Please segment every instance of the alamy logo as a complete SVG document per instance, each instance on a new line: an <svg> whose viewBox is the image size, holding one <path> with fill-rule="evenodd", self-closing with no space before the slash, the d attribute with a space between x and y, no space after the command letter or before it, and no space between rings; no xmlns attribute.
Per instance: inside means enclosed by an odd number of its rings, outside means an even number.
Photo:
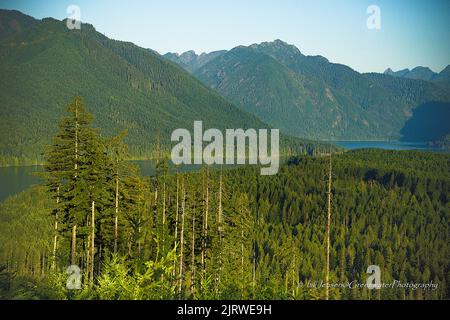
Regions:
<svg viewBox="0 0 450 320"><path fill-rule="evenodd" d="M174 130L171 136L171 142L180 142L172 148L171 155L172 162L177 165L180 164L241 164L250 164L254 165L259 164L263 166L261 169L261 175L273 175L277 173L279 168L279 129L270 129L270 154L268 148L268 129L256 129L225 129L225 147L223 133L217 129L211 128L203 132L202 121L194 121L194 125L193 142L190 132L186 129L178 129ZM209 143L203 148L203 142ZM193 143L193 155L192 152L192 141Z"/></svg>
<svg viewBox="0 0 450 320"><path fill-rule="evenodd" d="M71 265L66 269L66 273L70 276L67 278L66 285L67 289L71 290L80 289L81 289L81 269L76 265Z"/></svg>
<svg viewBox="0 0 450 320"><path fill-rule="evenodd" d="M368 5L366 12L370 15L367 19L366 24L368 29L375 30L380 30L381 28L381 10L379 6L375 5L370 5L369 7Z"/></svg>
<svg viewBox="0 0 450 320"><path fill-rule="evenodd" d="M379 266L377 265L369 265L366 272L371 275L367 278L366 284L367 282L367 287L370 289L380 289L381 287L381 271Z"/></svg>
<svg viewBox="0 0 450 320"><path fill-rule="evenodd" d="M79 6L75 5L69 5L66 10L67 14L71 14L67 17L66 25L69 30L77 30L81 29L81 10Z"/></svg>

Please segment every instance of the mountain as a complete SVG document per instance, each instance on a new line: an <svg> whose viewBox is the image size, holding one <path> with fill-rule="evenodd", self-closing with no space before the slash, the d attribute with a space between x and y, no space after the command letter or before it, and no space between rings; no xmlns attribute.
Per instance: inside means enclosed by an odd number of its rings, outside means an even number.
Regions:
<svg viewBox="0 0 450 320"><path fill-rule="evenodd" d="M151 51L127 42L111 40L95 30L92 25L82 23L81 30L68 30L65 22L49 18L37 20L16 11L0 10L1 22L0 55L0 100L2 104L0 111L0 159L3 164L42 162L41 153L56 131L59 119L65 115L65 107L77 93L82 96L89 110L95 115L95 124L106 135L113 135L128 128L127 142L134 157L149 157L159 142L168 149L171 132L178 127L192 129L194 120L202 120L205 127L224 128L268 128L266 124L247 112L241 110L204 85L184 70ZM303 144L294 140L293 145Z"/></svg>
<svg viewBox="0 0 450 320"><path fill-rule="evenodd" d="M389 68L384 71L384 74L392 76L403 77L404 77L411 71L408 68L397 71L394 71L390 68Z"/></svg>
<svg viewBox="0 0 450 320"><path fill-rule="evenodd" d="M384 71L384 74L390 75L392 76L411 79L415 79L447 84L450 82L450 65L449 65L439 73L436 73L427 67L420 66L416 67L411 70L407 69L404 69L396 72L389 68Z"/></svg>
<svg viewBox="0 0 450 320"><path fill-rule="evenodd" d="M212 60L218 57L226 52L225 50L210 52L212 53L202 53L198 56L193 50L182 53L181 55L174 53L166 53L164 56L165 58L174 62L178 64L190 72L194 72L207 63Z"/></svg>
<svg viewBox="0 0 450 320"><path fill-rule="evenodd" d="M389 68L383 73L393 76L411 79L413 79L431 81L437 74L427 67L426 67L419 66L412 69L413 70L405 69L396 72L392 71L393 70Z"/></svg>
<svg viewBox="0 0 450 320"><path fill-rule="evenodd" d="M4 38L13 34L24 30L32 25L37 21L35 19L16 10L0 10L0 38Z"/></svg>
<svg viewBox="0 0 450 320"><path fill-rule="evenodd" d="M239 46L219 55L194 71L194 76L243 109L256 115L261 119L288 134L315 139L357 140L398 139L402 137L402 130L407 120L413 116L415 108L430 102L442 102L449 106L450 94L449 89L427 81L400 78L381 74L360 74L346 65L331 63L323 56L305 56L294 46L279 40L246 46ZM447 124L445 130L450 130Z"/></svg>
<svg viewBox="0 0 450 320"><path fill-rule="evenodd" d="M450 65L447 66L447 67L443 69L440 73L435 76L433 80L436 82L444 84L448 86L450 86Z"/></svg>

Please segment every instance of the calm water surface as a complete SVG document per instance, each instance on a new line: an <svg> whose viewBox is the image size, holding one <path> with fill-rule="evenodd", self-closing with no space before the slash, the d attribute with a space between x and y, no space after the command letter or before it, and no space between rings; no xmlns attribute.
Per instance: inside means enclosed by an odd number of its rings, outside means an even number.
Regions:
<svg viewBox="0 0 450 320"><path fill-rule="evenodd" d="M43 166L24 166L22 167L0 167L0 201L2 201L10 195L20 192L24 190L31 185L41 183L43 179L36 174L43 171ZM426 143L389 141L332 141L333 144L349 149L376 148L390 150L413 150L436 151L441 151L438 149L429 147ZM144 160L142 161L133 161L140 166L142 175L147 176L154 175L156 162L155 160ZM189 172L199 170L201 166L199 165L184 165L179 168L179 172ZM171 171L175 171L174 164L168 167Z"/></svg>
<svg viewBox="0 0 450 320"><path fill-rule="evenodd" d="M417 150L438 152L442 152L442 150L438 148L434 148L429 146L426 142L414 142L392 141L330 141L330 143L349 149L354 149L373 148L389 150Z"/></svg>
<svg viewBox="0 0 450 320"><path fill-rule="evenodd" d="M43 166L22 166L20 167L0 167L0 201L2 201L10 195L15 194L24 190L34 184L38 184L43 182L43 179L39 176L39 172L43 172ZM141 173L144 176L151 176L155 174L156 162L155 160L142 160L138 161L132 161L140 167ZM190 172L199 170L202 167L199 165L184 165L179 167L179 172ZM176 168L172 163L169 167L170 172L175 172Z"/></svg>

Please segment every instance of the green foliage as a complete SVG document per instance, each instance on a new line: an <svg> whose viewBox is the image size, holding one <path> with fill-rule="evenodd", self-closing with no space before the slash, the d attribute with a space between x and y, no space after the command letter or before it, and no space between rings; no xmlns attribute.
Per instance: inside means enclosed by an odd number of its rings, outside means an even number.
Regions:
<svg viewBox="0 0 450 320"><path fill-rule="evenodd" d="M95 297L100 299L115 300L128 300L171 299L175 297L175 286L168 281L172 276L173 263L175 259L175 250L171 250L167 255L156 260L144 262L143 273L130 270L125 260L114 255L111 260L106 262L103 269L97 285L95 289Z"/></svg>
<svg viewBox="0 0 450 320"><path fill-rule="evenodd" d="M14 23L5 24L5 32L0 35L0 98L2 102L0 113L0 165L17 165L43 163L42 148L51 143L51 138L57 131L58 120L64 115L64 106L77 94L83 97L95 117L94 126L101 129L103 135L112 136L123 130L129 130L126 139L132 159L139 159L157 156L156 145L161 144L163 152L168 155L172 130L179 128L192 128L194 120L202 120L205 127L224 129L229 128L267 128L266 124L236 107L202 84L188 73L150 50L141 48L133 44L109 39L96 31L92 25L83 24L80 30L68 30L64 22L53 19L35 20L16 11L1 10L2 20L8 21L13 18ZM10 25L19 27L12 30Z"/></svg>
<svg viewBox="0 0 450 320"><path fill-rule="evenodd" d="M5 264L8 272L17 274L17 276L30 275L38 278L46 274L48 270L48 263L51 259L52 220L49 214L53 208L53 203L42 186L34 186L25 191L7 198L4 202L0 203L0 244L1 262Z"/></svg>
<svg viewBox="0 0 450 320"><path fill-rule="evenodd" d="M10 261L7 249L15 231L9 223L4 223L1 262L10 267L1 272L2 296L8 299L28 298L89 299L170 299L179 297L193 299L323 299L324 290L307 284L324 279L326 205L325 176L328 160L324 157L295 157L281 167L278 175L271 177L260 176L258 168L246 167L222 171L222 190L219 194L221 170L204 171L194 173L157 176L149 198L153 199L148 206L155 209L147 213L135 238L124 238L125 246L115 255L105 253L93 285L84 284L81 291L66 290L67 275L63 271L50 272L50 245L52 221L48 219L51 203L37 216L26 216L33 223L21 231L28 236L20 240L22 254ZM389 283L395 279L404 282L426 283L432 281L439 286L436 290L384 289L378 290L333 288L329 291L331 299L448 299L448 259L450 252L448 223L449 155L403 151L361 150L333 156L333 202L331 236L331 282L365 281L367 265L374 264L380 265L382 282ZM33 212L46 195L40 186L10 198L1 205L3 221L13 221L15 207L20 203L24 213ZM41 260L25 263L29 244L42 237L29 230L43 228L49 231L48 243L36 251L46 253L47 261L40 277L35 271ZM184 192L184 242L180 243L182 204ZM206 208L208 208L208 235L203 230ZM222 224L218 219L219 202L222 204ZM204 265L202 261L203 238L206 242ZM184 246L182 269L180 273L181 246ZM20 277L15 276L16 265L21 266ZM32 201L22 202L38 190ZM179 206L177 218L177 178ZM210 198L206 207L206 190ZM163 224L164 200L166 219ZM141 230L152 231L147 236Z"/></svg>
<svg viewBox="0 0 450 320"><path fill-rule="evenodd" d="M415 108L431 102L445 102L446 110L450 101L450 91L448 87L425 81L399 78L380 74L361 74L344 65L330 63L326 58L319 56L305 56L295 47L279 40L246 46L239 46L231 50L210 57L207 62L198 66L197 59L186 60L166 54L166 58L176 62L193 73L199 80L217 91L232 102L287 134L314 139L337 140L356 139L360 140L369 139L373 140L398 139L404 135L401 130ZM434 126L440 125L441 129L450 132L449 124L436 122ZM426 137L426 132L415 132L416 136ZM428 116L434 120L431 110ZM419 117L419 121L427 121L423 117ZM432 126L427 129L436 128Z"/></svg>

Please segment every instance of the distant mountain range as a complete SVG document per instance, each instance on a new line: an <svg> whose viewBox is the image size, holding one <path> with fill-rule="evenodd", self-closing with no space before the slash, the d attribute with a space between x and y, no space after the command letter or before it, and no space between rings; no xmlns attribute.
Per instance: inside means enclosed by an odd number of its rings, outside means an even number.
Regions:
<svg viewBox="0 0 450 320"><path fill-rule="evenodd" d="M416 67L411 70L409 69L405 69L394 72L389 68L384 71L384 75L385 74L402 78L415 79L419 80L432 81L445 84L450 84L450 64L439 73L436 73L427 67L420 66Z"/></svg>
<svg viewBox="0 0 450 320"><path fill-rule="evenodd" d="M198 56L193 50L182 53L181 55L174 53L167 53L164 57L170 60L175 62L181 66L185 69L192 73L210 61L220 56L226 52L226 50L216 51L209 53L202 53Z"/></svg>
<svg viewBox="0 0 450 320"><path fill-rule="evenodd" d="M279 40L246 46L239 46L227 51L218 51L208 54L196 55L192 50L180 55L172 53L165 54L164 57L178 64L190 72L201 81L243 109L256 115L261 119L288 134L314 139L359 140L382 140L386 139L423 140L435 140L449 132L450 128L448 123L436 123L429 132L429 122L435 119L449 119L450 101L450 89L444 84L449 67L439 74L431 77L437 81L427 81L374 73L360 74L346 65L331 63L322 56L305 56L294 46ZM420 110L421 119L416 119L415 110ZM417 126L417 122L428 124L423 127ZM421 73L420 69L414 71L413 75ZM414 126L408 125L412 121Z"/></svg>
<svg viewBox="0 0 450 320"><path fill-rule="evenodd" d="M16 11L0 10L0 102L0 164L42 162L42 152L57 129L58 120L65 114L65 106L77 93L83 97L89 109L95 116L95 124L107 135L113 135L124 129L130 131L127 140L134 157L149 157L160 143L167 149L170 145L170 134L176 128L192 128L193 120L202 120L205 127L224 128L280 128L284 134L282 140L287 149L311 152L330 146L287 136L289 135L311 139L393 139L410 137L435 141L449 133L448 125L450 93L447 86L433 81L415 80L380 74L361 74L344 65L334 64L320 56L305 56L295 47L279 40L200 55L191 52L161 56L153 50L145 49L128 42L112 40L99 33L91 24L82 24L81 30L68 30L65 22L50 18L39 20Z"/></svg>
<svg viewBox="0 0 450 320"><path fill-rule="evenodd" d="M111 40L95 30L92 25L82 24L80 30L68 30L65 22L49 18L38 20L17 11L0 10L0 127L0 164L42 162L41 154L55 132L60 118L65 115L66 106L76 94L81 95L89 110L95 115L95 124L107 135L116 134L127 128L129 133L127 139L133 157L144 157L154 154L158 143L167 149L171 145L170 136L175 128L192 128L194 120L202 120L205 127L224 128L266 128L271 127L249 113L240 109L203 84L183 69L153 52L128 42ZM289 147L312 148L311 142L284 137L282 141L289 141Z"/></svg>

